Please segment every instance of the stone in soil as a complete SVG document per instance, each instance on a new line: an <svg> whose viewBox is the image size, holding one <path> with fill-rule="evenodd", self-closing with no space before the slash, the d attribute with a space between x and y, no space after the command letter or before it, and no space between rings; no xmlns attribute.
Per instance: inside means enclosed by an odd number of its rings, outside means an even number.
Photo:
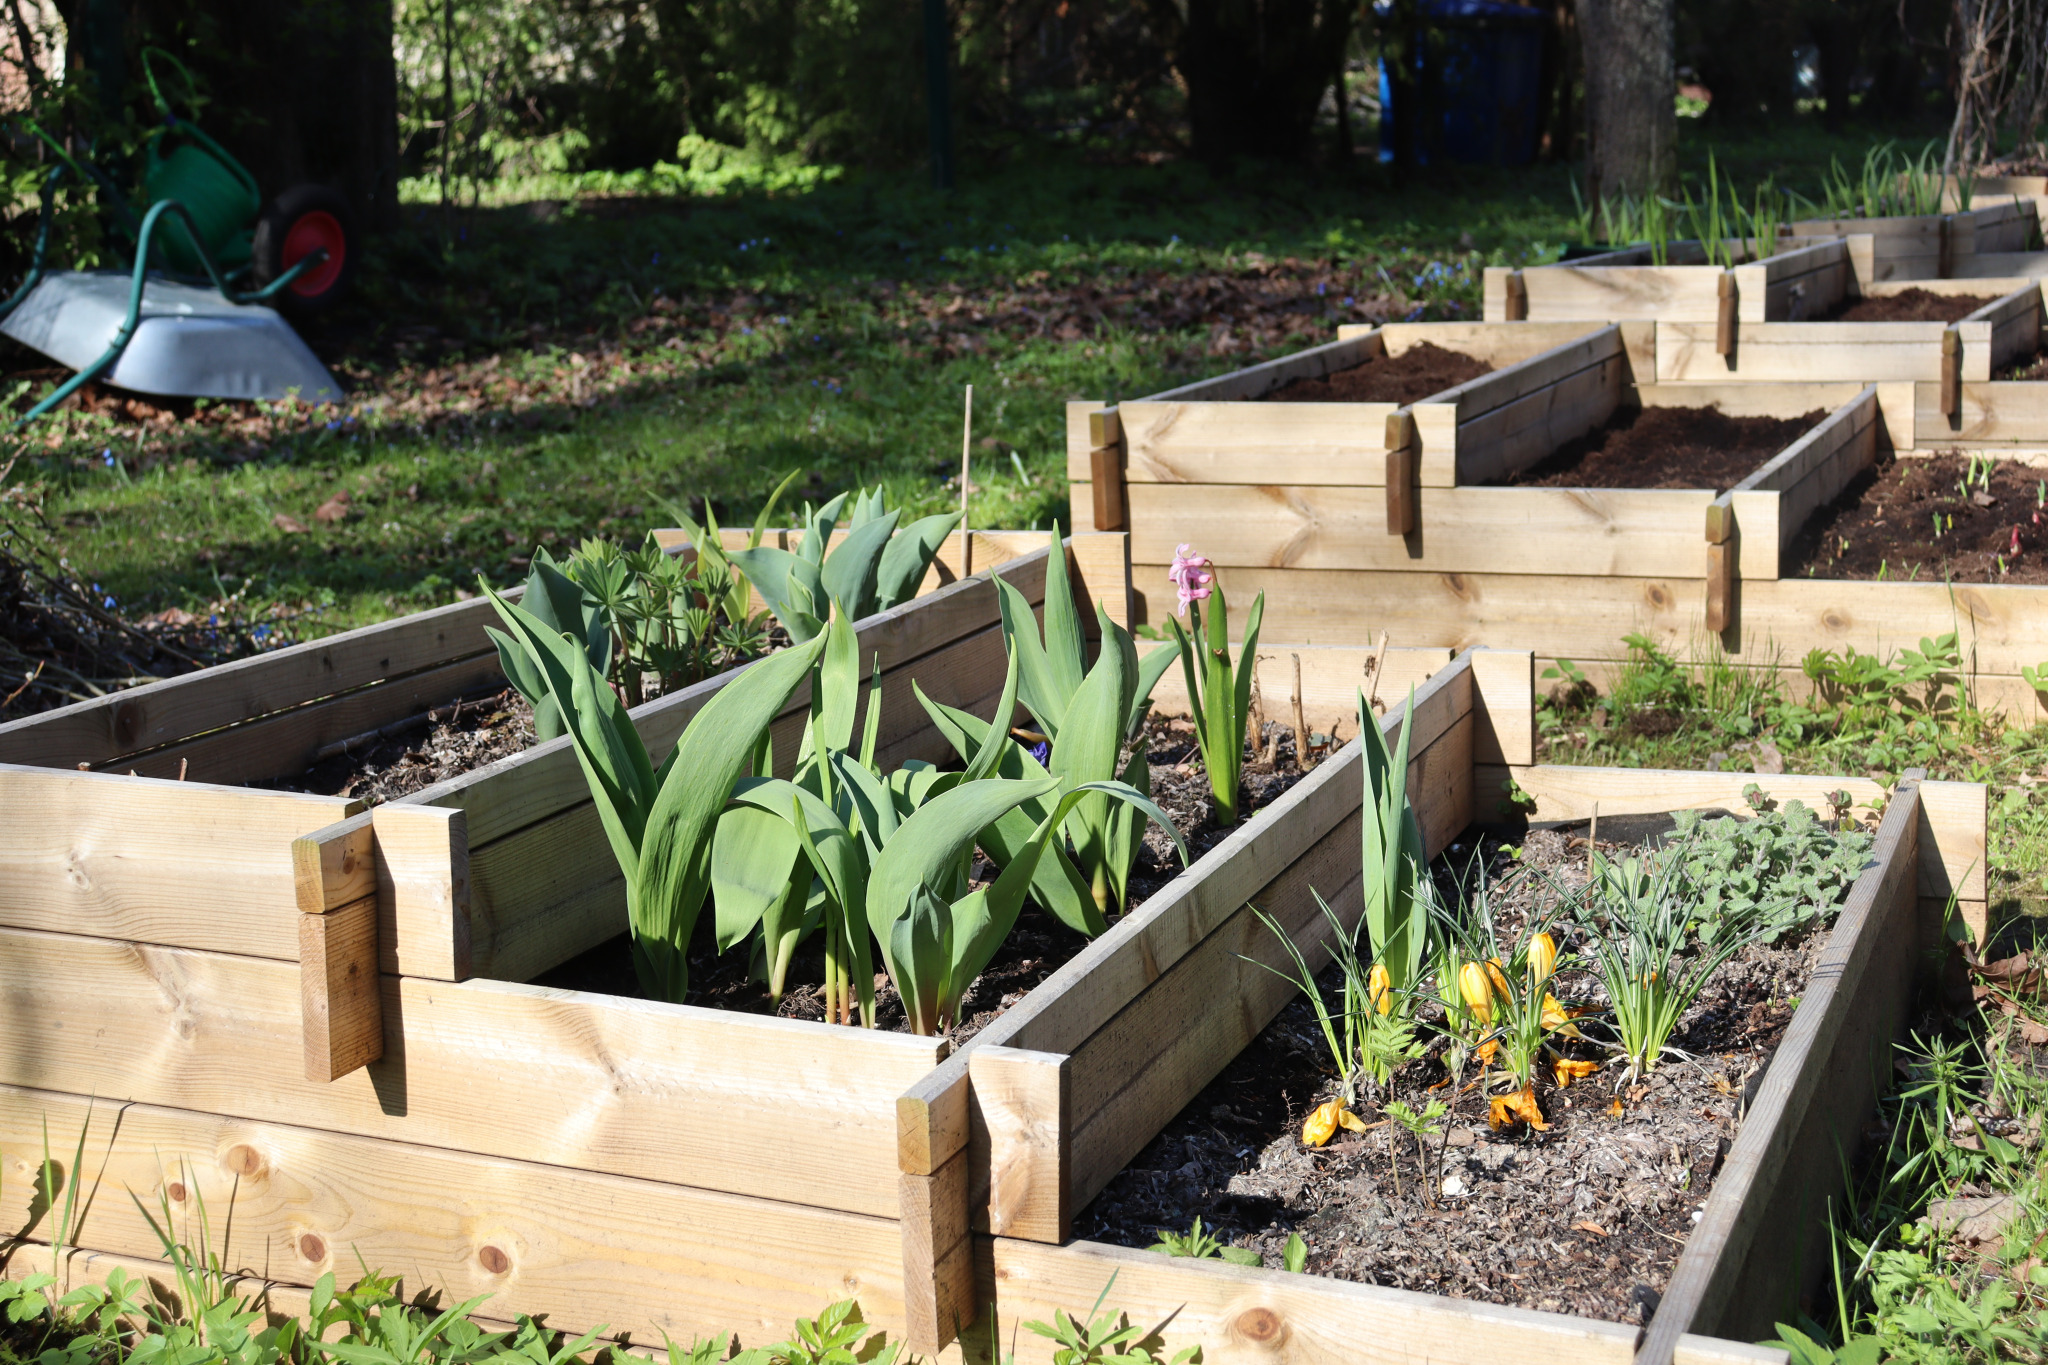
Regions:
<svg viewBox="0 0 2048 1365"><path fill-rule="evenodd" d="M713 917L707 904L692 942L689 1004L814 1020L824 1019L822 943L814 936L795 952L781 1003L772 1001L741 947L719 955L711 936ZM1028 902L1008 938L962 999L961 1018L947 1034L957 1045L974 1036L1086 947L1090 940ZM1172 819L1187 843L1191 863L1234 831L1212 823L1213 799L1189 721L1153 716L1146 729L1153 801ZM633 970L629 937L622 934L537 977L534 984L640 998L643 994ZM1268 725L1274 762L1268 763L1263 752L1249 749L1239 785L1242 820L1280 797L1306 773L1295 761L1291 738L1282 727ZM1127 903L1132 910L1178 875L1183 867L1170 839L1158 828L1149 826L1130 875ZM899 1032L907 1026L901 1001L878 961L874 982L878 1028ZM995 869L977 859L975 878L992 878Z"/></svg>
<svg viewBox="0 0 2048 1365"><path fill-rule="evenodd" d="M1353 367L1324 376L1297 380L1262 396L1261 402L1414 402L1492 372L1493 367L1486 362L1424 341L1395 356L1380 355Z"/></svg>
<svg viewBox="0 0 2048 1365"><path fill-rule="evenodd" d="M1821 930L1794 946L1752 946L1720 969L1672 1038L1694 1061L1665 1060L1648 1078L1617 1088L1615 1064L1563 1091L1538 1083L1550 1131L1491 1130L1477 1076L1469 1066L1454 1093L1439 1045L1395 1075L1391 1092L1368 1085L1357 1110L1371 1127L1314 1150L1300 1141L1301 1122L1315 1106L1340 1094L1320 1029L1307 1002L1297 997L1075 1220L1075 1235L1145 1248L1162 1228L1185 1232L1196 1216L1224 1240L1257 1250L1276 1267L1290 1231L1307 1240L1311 1274L1636 1324L1654 1309L1741 1121L1743 1105L1774 1051L1827 934ZM1487 867L1542 867L1569 884L1584 879L1585 841L1542 829L1524 838L1520 863L1510 863L1495 840L1482 841ZM1426 1153L1380 1109L1396 1097L1420 1110L1433 1098L1453 1106ZM1504 938L1542 908L1531 881L1493 901ZM1568 1003L1602 1001L1598 979L1576 968L1557 977L1557 994ZM1590 1044L1568 1043L1571 1052L1591 1059L1605 1055ZM1569 929L1560 933L1566 952L1577 946Z"/></svg>
<svg viewBox="0 0 2048 1365"><path fill-rule="evenodd" d="M1925 289L1911 288L1896 294L1847 300L1842 307L1828 317L1828 321L1853 322L1903 321L1953 323L1997 300L1997 296L1976 296L1939 294Z"/></svg>
<svg viewBox="0 0 2048 1365"><path fill-rule="evenodd" d="M2046 471L2012 461L1989 465L1989 487L1983 486L1984 463L1978 462L1978 479L1969 481L1971 459L1954 451L1923 457L1881 457L1877 465L1854 480L1839 498L1811 516L1792 547L1785 575L1827 579L1955 582L2048 584L2048 511L2042 504ZM1944 521L1939 536L1933 520L1938 513Z"/></svg>
<svg viewBox="0 0 2048 1365"><path fill-rule="evenodd" d="M1732 417L1714 408L1624 408L1598 429L1562 446L1555 454L1504 481L1519 486L1656 489L1675 488L1724 490L1743 480L1828 416L1822 409L1795 418Z"/></svg>

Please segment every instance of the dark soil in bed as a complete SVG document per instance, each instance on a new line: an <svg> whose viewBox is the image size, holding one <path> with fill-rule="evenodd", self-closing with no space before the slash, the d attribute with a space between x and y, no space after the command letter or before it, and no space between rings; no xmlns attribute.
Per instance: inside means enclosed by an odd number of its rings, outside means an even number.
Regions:
<svg viewBox="0 0 2048 1365"><path fill-rule="evenodd" d="M1316 1106L1340 1093L1315 1015L1299 997L1075 1220L1075 1235L1137 1247L1150 1246L1162 1228L1184 1233L1196 1217L1225 1242L1254 1249L1276 1268L1290 1231L1306 1241L1310 1274L1635 1324L1647 1320L1664 1289L1755 1089L1827 937L1820 930L1795 947L1751 947L1722 968L1672 1038L1694 1061L1665 1060L1647 1080L1616 1089L1616 1063L1562 1091L1538 1084L1550 1130L1488 1128L1486 1101L1471 1063L1454 1097L1437 1042L1428 1057L1396 1073L1391 1094L1367 1083L1356 1111L1369 1127L1317 1149L1303 1145L1301 1123ZM1586 826L1530 831L1521 842L1522 862L1572 882L1584 881ZM1450 1104L1427 1178L1413 1139L1382 1115L1378 1106L1396 1097L1421 1111L1432 1098ZM1558 975L1555 993L1568 1005L1603 1000L1598 980L1579 970ZM1535 905L1526 885L1493 901L1507 935ZM1495 873L1516 865L1490 836L1476 844ZM1566 1043L1571 1054L1591 1060L1604 1054L1590 1043ZM1557 934L1565 954L1578 946L1567 929Z"/></svg>
<svg viewBox="0 0 2048 1365"><path fill-rule="evenodd" d="M1828 415L1822 409L1795 418L1732 417L1714 408L1620 408L1604 426L1560 448L1555 454L1506 481L1517 486L1652 489L1728 489L1785 449Z"/></svg>
<svg viewBox="0 0 2048 1365"><path fill-rule="evenodd" d="M740 948L722 955L715 952L708 903L692 943L690 1004L810 1020L824 1019L822 942L815 936L797 949L786 979L787 991L777 1008ZM1086 947L1090 940L1028 902L1009 937L963 998L961 1020L948 1034L957 1043L972 1037ZM1148 722L1147 735L1153 799L1183 833L1192 863L1236 830L1212 824L1210 788L1189 721L1154 716ZM629 936L623 934L536 978L534 984L639 998L643 995L632 968ZM1306 774L1295 760L1291 729L1269 724L1275 761L1267 764L1263 753L1249 758L1241 774L1240 821L1275 801ZM1170 839L1156 827L1150 827L1132 868L1128 905L1134 910L1183 870ZM900 999L877 960L875 982L878 1028L902 1031L907 1023ZM991 866L977 859L976 878L993 875Z"/></svg>
<svg viewBox="0 0 2048 1365"><path fill-rule="evenodd" d="M2048 512L2041 508L2044 471L2011 461L1990 466L1989 488L1972 481L1966 494L1960 486L1971 472L1971 459L1953 452L1923 457L1885 457L1811 518L1792 547L1785 575L1854 580L1905 580L2048 584ZM1945 523L1938 538L1934 522L1937 513Z"/></svg>
<svg viewBox="0 0 2048 1365"><path fill-rule="evenodd" d="M1300 379L1262 396L1261 401L1284 402L1376 402L1411 403L1492 372L1491 364L1423 341L1395 358L1382 354L1359 365L1320 378Z"/></svg>
<svg viewBox="0 0 2048 1365"><path fill-rule="evenodd" d="M525 751L535 743L531 708L516 690L509 688L467 696L334 746L298 777L258 785L273 789L352 797L375 806Z"/></svg>
<svg viewBox="0 0 2048 1365"><path fill-rule="evenodd" d="M1893 295L1845 300L1844 304L1824 320L1844 322L1956 322L1997 299L1996 295L1984 296L1939 294L1925 289L1912 288Z"/></svg>
<svg viewBox="0 0 2048 1365"><path fill-rule="evenodd" d="M2048 353L2037 353L2014 362L1993 376L1996 381L2040 381L2048 378Z"/></svg>

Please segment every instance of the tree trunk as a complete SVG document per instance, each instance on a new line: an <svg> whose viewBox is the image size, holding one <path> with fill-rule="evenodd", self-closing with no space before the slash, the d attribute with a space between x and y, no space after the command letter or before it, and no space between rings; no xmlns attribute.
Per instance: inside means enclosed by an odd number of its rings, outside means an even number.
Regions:
<svg viewBox="0 0 2048 1365"><path fill-rule="evenodd" d="M397 225L397 135L396 78L392 50L393 0L139 0L131 24L131 47L150 40L189 53L189 63L203 80L210 102L198 122L251 170L266 200L308 180L332 186L350 202L359 230L383 230ZM178 39L188 33L200 40L188 49Z"/></svg>
<svg viewBox="0 0 2048 1365"><path fill-rule="evenodd" d="M1603 195L1626 194L1636 198L1670 189L1677 177L1674 44L1675 0L1579 0L1578 13L1584 65L1588 138L1588 199L1593 203Z"/></svg>

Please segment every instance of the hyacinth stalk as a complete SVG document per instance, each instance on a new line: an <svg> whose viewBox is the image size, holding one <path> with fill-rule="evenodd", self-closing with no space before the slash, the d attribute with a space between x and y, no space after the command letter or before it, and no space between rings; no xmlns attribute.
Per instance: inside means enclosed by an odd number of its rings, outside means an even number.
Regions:
<svg viewBox="0 0 2048 1365"><path fill-rule="evenodd" d="M1180 653L1189 700L1194 710L1197 741L1211 784L1216 824L1227 827L1237 823L1242 765L1258 637L1263 616L1264 594L1260 592L1251 610L1239 656L1234 666L1231 658L1227 602L1210 562L1181 544L1169 572L1179 595L1179 615L1191 615L1191 629L1184 629L1176 616L1167 619ZM1210 604L1205 621L1203 603Z"/></svg>

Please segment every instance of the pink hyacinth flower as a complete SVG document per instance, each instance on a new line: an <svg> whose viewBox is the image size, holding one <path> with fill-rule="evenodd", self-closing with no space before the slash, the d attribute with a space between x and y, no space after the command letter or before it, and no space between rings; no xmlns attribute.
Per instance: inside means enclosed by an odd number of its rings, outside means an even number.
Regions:
<svg viewBox="0 0 2048 1365"><path fill-rule="evenodd" d="M1179 603L1178 614L1184 616L1190 603L1208 600L1215 579L1211 561L1205 557L1191 554L1189 544L1180 544L1168 572L1169 579L1176 585Z"/></svg>

